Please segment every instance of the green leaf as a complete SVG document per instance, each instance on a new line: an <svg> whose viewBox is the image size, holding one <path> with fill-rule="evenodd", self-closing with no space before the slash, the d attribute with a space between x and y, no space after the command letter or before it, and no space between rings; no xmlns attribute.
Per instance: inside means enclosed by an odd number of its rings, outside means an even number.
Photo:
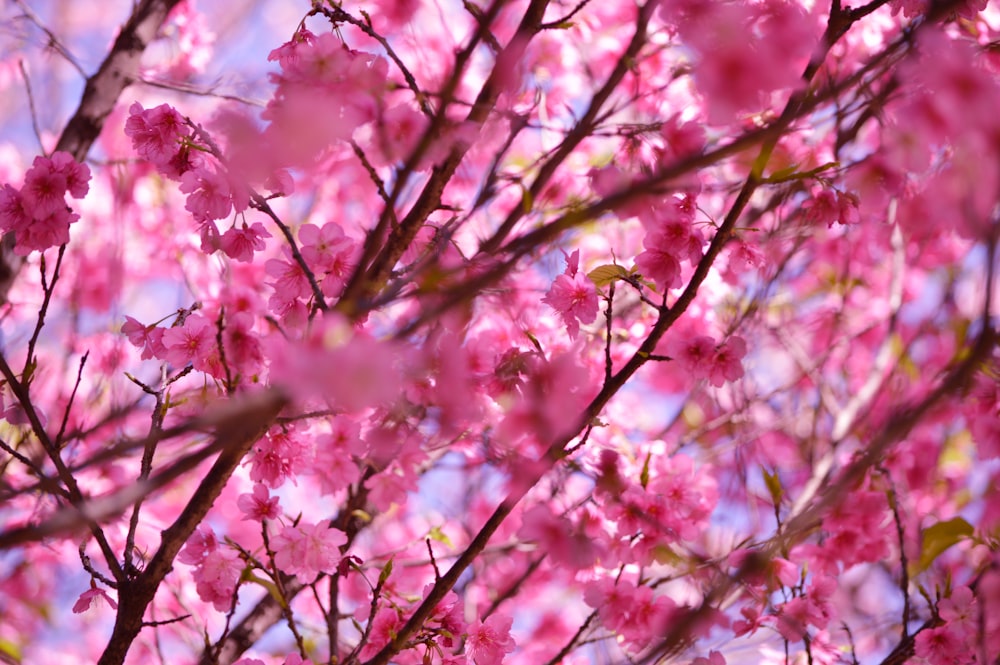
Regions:
<svg viewBox="0 0 1000 665"><path fill-rule="evenodd" d="M534 206L533 196L530 190L522 185L522 196L521 201L522 213L526 215L530 213Z"/></svg>
<svg viewBox="0 0 1000 665"><path fill-rule="evenodd" d="M21 651L17 644L9 640L4 639L0 639L0 654L2 654L13 663L20 663L22 658Z"/></svg>
<svg viewBox="0 0 1000 665"><path fill-rule="evenodd" d="M780 505L783 495L783 490L778 472L770 473L765 470L762 471L764 480L772 499L775 505Z"/></svg>
<svg viewBox="0 0 1000 665"><path fill-rule="evenodd" d="M792 178L798 167L797 163L790 166L779 170L770 175L766 180L770 182L781 182Z"/></svg>
<svg viewBox="0 0 1000 665"><path fill-rule="evenodd" d="M626 279L629 275L628 271L622 266L611 264L605 264L591 270L586 276L599 288L609 285L615 281L621 279Z"/></svg>
<svg viewBox="0 0 1000 665"><path fill-rule="evenodd" d="M927 528L922 531L922 547L919 560L913 572L918 573L927 570L937 557L952 546L963 540L972 536L974 529L966 520L960 517L956 517L949 520L939 522Z"/></svg>
<svg viewBox="0 0 1000 665"><path fill-rule="evenodd" d="M428 533L428 537L435 541L440 542L450 548L453 548L453 544L449 537L443 532L439 526L433 526Z"/></svg>
<svg viewBox="0 0 1000 665"><path fill-rule="evenodd" d="M648 452L643 465L640 476L640 484L645 490L649 481L649 468L652 452Z"/></svg>
<svg viewBox="0 0 1000 665"><path fill-rule="evenodd" d="M380 573L377 586L379 587L383 586L388 579L392 572L393 568L393 560L394 559L390 558Z"/></svg>
<svg viewBox="0 0 1000 665"><path fill-rule="evenodd" d="M532 343L536 350L544 355L543 349L539 341L536 336L529 331L525 330L524 333L529 339Z"/></svg>
<svg viewBox="0 0 1000 665"><path fill-rule="evenodd" d="M249 582L259 585L266 589L271 597L279 604L282 609L288 609L287 603L278 588L272 581L264 579L250 572L243 575L244 579Z"/></svg>

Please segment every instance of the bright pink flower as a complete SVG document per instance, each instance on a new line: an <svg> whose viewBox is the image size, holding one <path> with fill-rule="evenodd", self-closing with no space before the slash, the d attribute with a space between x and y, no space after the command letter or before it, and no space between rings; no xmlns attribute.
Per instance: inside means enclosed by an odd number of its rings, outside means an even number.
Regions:
<svg viewBox="0 0 1000 665"><path fill-rule="evenodd" d="M160 167L169 163L176 158L181 146L181 141L190 136L190 129L185 125L183 117L174 109L166 104L150 109L145 109L137 102L130 107L130 115L125 126L125 134L131 138L133 147L141 157Z"/></svg>
<svg viewBox="0 0 1000 665"><path fill-rule="evenodd" d="M73 606L72 611L77 614L85 612L91 609L95 600L99 598L103 599L114 610L118 610L118 605L107 593L104 589L95 587L83 592Z"/></svg>
<svg viewBox="0 0 1000 665"><path fill-rule="evenodd" d="M700 335L688 338L672 337L667 344L667 352L682 371L688 373L697 378L705 377L709 372L716 355L716 349L715 340L711 337Z"/></svg>
<svg viewBox="0 0 1000 665"><path fill-rule="evenodd" d="M597 317L599 307L596 289L593 283L581 272L573 276L566 274L557 276L546 296L541 300L558 312L566 326L570 339L575 339L579 332L580 323L588 324L593 322Z"/></svg>
<svg viewBox="0 0 1000 665"><path fill-rule="evenodd" d="M65 198L68 188L67 178L64 174L54 168L52 161L45 157L39 156L34 159L33 166L25 173L24 184L21 190L25 208L30 211L34 219L42 219L54 214L66 206Z"/></svg>
<svg viewBox="0 0 1000 665"><path fill-rule="evenodd" d="M0 230L7 231L17 231L24 228L32 222L31 214L26 207L20 190L6 183L0 190Z"/></svg>
<svg viewBox="0 0 1000 665"><path fill-rule="evenodd" d="M372 625L367 642L359 653L359 657L363 660L367 660L377 653L395 637L397 630L403 626L403 621L397 610L389 606L381 606L373 618L369 619Z"/></svg>
<svg viewBox="0 0 1000 665"><path fill-rule="evenodd" d="M708 366L708 379L713 386L720 387L726 383L740 379L744 373L742 360L746 353L746 344L742 338L734 335L721 346L716 351Z"/></svg>
<svg viewBox="0 0 1000 665"><path fill-rule="evenodd" d="M914 637L914 655L929 665L966 665L975 662L973 654L964 640L947 625L938 627L922 630Z"/></svg>
<svg viewBox="0 0 1000 665"><path fill-rule="evenodd" d="M304 584L312 582L320 572L331 573L335 572L341 557L339 547L347 543L347 536L342 532L324 523L299 522L298 526L285 526L281 533L271 538L271 545L275 553L275 564L284 572L295 575Z"/></svg>
<svg viewBox="0 0 1000 665"><path fill-rule="evenodd" d="M202 371L208 371L210 357L217 352L216 345L216 326L204 316L193 314L187 317L183 325L170 328L164 330L162 341L166 352L163 359L179 369L190 363L194 365L195 369Z"/></svg>
<svg viewBox="0 0 1000 665"><path fill-rule="evenodd" d="M272 236L261 223L255 222L249 227L244 221L239 228L235 226L226 231L220 239L220 246L227 256L237 261L246 262L253 262L254 252L262 251L267 247L264 239Z"/></svg>
<svg viewBox="0 0 1000 665"><path fill-rule="evenodd" d="M279 428L271 431L254 445L249 461L252 466L250 476L253 481L264 484L271 488L278 488L288 479L295 480L295 476L310 467L313 458L311 448L303 437L290 430L286 431Z"/></svg>
<svg viewBox="0 0 1000 665"><path fill-rule="evenodd" d="M267 488L262 484L256 483L251 494L245 493L240 495L237 501L238 508L244 513L244 520L262 521L266 519L274 520L280 516L279 497L270 497Z"/></svg>
<svg viewBox="0 0 1000 665"><path fill-rule="evenodd" d="M194 565L200 563L210 553L218 549L219 543L214 531L210 527L204 526L199 526L188 539L184 547L178 555L178 561L188 564Z"/></svg>
<svg viewBox="0 0 1000 665"><path fill-rule="evenodd" d="M515 647L515 641L510 635L510 630L512 623L512 618L501 613L494 613L487 618L485 622L477 621L470 626L465 646L465 654L471 658L476 665L500 665L506 654L512 652Z"/></svg>
<svg viewBox="0 0 1000 665"><path fill-rule="evenodd" d="M70 153L63 151L55 151L51 157L51 166L54 171L60 174L65 178L67 191L73 198L80 199L86 196L89 190L89 182L91 175L89 167L85 164L77 162Z"/></svg>
<svg viewBox="0 0 1000 665"><path fill-rule="evenodd" d="M15 233L15 243L14 252L19 255L24 256L35 250L41 251L68 243L70 239L69 230L71 224L79 220L79 216L63 205L53 213L43 218L36 217L27 225Z"/></svg>
<svg viewBox="0 0 1000 665"><path fill-rule="evenodd" d="M162 357L166 351L162 341L164 329L156 326L145 326L132 317L126 316L126 321L121 325L121 330L126 336L131 344L142 349L141 359L147 359L155 357Z"/></svg>

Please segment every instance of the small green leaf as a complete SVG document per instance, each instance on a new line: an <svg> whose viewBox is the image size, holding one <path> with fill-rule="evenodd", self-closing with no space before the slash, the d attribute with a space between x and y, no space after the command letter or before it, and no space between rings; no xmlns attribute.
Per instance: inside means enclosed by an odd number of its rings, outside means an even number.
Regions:
<svg viewBox="0 0 1000 665"><path fill-rule="evenodd" d="M533 208L534 203L531 191L527 188L522 186L522 194L521 205L523 214L528 215Z"/></svg>
<svg viewBox="0 0 1000 665"><path fill-rule="evenodd" d="M393 568L393 560L394 559L390 558L380 573L377 586L379 587L383 586L388 579L392 572Z"/></svg>
<svg viewBox="0 0 1000 665"><path fill-rule="evenodd" d="M772 499L775 505L780 505L783 495L783 490L778 472L770 473L765 470L762 471L764 480Z"/></svg>
<svg viewBox="0 0 1000 665"><path fill-rule="evenodd" d="M271 597L280 605L282 609L288 609L287 603L278 588L272 581L264 579L250 572L244 573L243 578L247 581L261 586L266 589Z"/></svg>
<svg viewBox="0 0 1000 665"><path fill-rule="evenodd" d="M0 653L5 655L5 660L9 660L13 663L20 663L22 658L22 654L20 649L16 643L6 639L0 639Z"/></svg>
<svg viewBox="0 0 1000 665"><path fill-rule="evenodd" d="M974 529L966 520L960 517L956 517L946 521L942 521L928 527L922 531L922 547L920 557L914 572L919 573L928 569L938 556L952 546L963 540L972 536Z"/></svg>
<svg viewBox="0 0 1000 665"><path fill-rule="evenodd" d="M539 341L536 336L529 331L525 330L524 333L529 339L532 343L532 344L538 352L544 354L543 349Z"/></svg>
<svg viewBox="0 0 1000 665"><path fill-rule="evenodd" d="M649 481L649 468L652 452L648 452L643 465L640 476L640 484L645 490Z"/></svg>
<svg viewBox="0 0 1000 665"><path fill-rule="evenodd" d="M798 165L794 163L793 165L777 171L770 175L767 179L770 182L781 182L790 179L796 172Z"/></svg>
<svg viewBox="0 0 1000 665"><path fill-rule="evenodd" d="M606 286L617 280L627 278L629 275L628 271L622 266L611 264L606 264L597 267L590 271L587 276L598 288Z"/></svg>
<svg viewBox="0 0 1000 665"><path fill-rule="evenodd" d="M428 537L435 541L440 542L450 548L452 548L453 544L449 537L443 532L439 526L433 526L428 533Z"/></svg>

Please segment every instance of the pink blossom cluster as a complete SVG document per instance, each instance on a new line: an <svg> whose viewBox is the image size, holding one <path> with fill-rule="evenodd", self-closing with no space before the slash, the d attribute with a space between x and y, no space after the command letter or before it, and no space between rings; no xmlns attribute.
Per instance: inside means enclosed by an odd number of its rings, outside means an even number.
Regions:
<svg viewBox="0 0 1000 665"><path fill-rule="evenodd" d="M174 325L167 327L143 324L132 317L126 316L121 328L131 344L141 350L140 358L145 359L155 358L179 369L190 365L195 369L220 379L242 376L252 377L264 368L262 340L254 329L256 317L248 311L227 311L223 308L226 313L221 323L218 316L211 318L201 313L189 313L177 320ZM218 344L220 337L223 344L221 352Z"/></svg>
<svg viewBox="0 0 1000 665"><path fill-rule="evenodd" d="M210 603L220 612L229 611L235 601L235 593L244 565L237 552L219 541L215 533L210 527L201 526L190 538L178 556L178 561L195 567L193 573L197 593L204 602Z"/></svg>
<svg viewBox="0 0 1000 665"><path fill-rule="evenodd" d="M666 346L667 352L681 370L694 379L707 379L711 385L718 387L741 378L744 374L742 361L747 352L746 342L739 336L730 336L723 344L716 343L715 339L706 335L697 335L689 337L678 335L670 337Z"/></svg>
<svg viewBox="0 0 1000 665"><path fill-rule="evenodd" d="M24 257L34 250L40 251L69 242L69 226L80 218L66 203L65 197L68 192L73 198L83 198L89 190L90 170L87 165L77 162L69 153L57 151L50 157L38 156L25 174L22 187L18 189L6 183L0 191L0 230L14 234L14 252Z"/></svg>
<svg viewBox="0 0 1000 665"><path fill-rule="evenodd" d="M350 49L333 33L314 34L303 28L287 43L271 52L268 59L279 63L282 72L270 75L271 80L277 87L262 117L270 123L265 133L265 139L280 155L280 161L288 165L308 165L334 142L349 139L357 128L375 119L385 90L388 67L385 59Z"/></svg>
<svg viewBox="0 0 1000 665"><path fill-rule="evenodd" d="M657 210L647 210L640 218L646 231L643 241L644 251L635 257L635 266L645 278L653 281L661 292L681 286L682 282L681 262L688 261L694 266L701 257L705 238L694 224L696 205L695 197L689 194L681 197L671 197Z"/></svg>
<svg viewBox="0 0 1000 665"><path fill-rule="evenodd" d="M249 184L224 166L207 156L208 149L197 141L192 128L177 110L166 104L146 110L137 102L130 107L124 133L132 139L133 149L144 159L154 165L161 174L179 182L179 190L187 195L185 207L197 222L201 237L201 249L209 254L221 249L228 256L236 261L249 262L255 253L265 249L265 238L272 237L260 222L235 224L224 233L220 233L215 221L246 210L250 202Z"/></svg>
<svg viewBox="0 0 1000 665"><path fill-rule="evenodd" d="M592 323L596 319L598 312L598 301L596 288L586 275L578 271L579 251L566 256L566 267L564 273L556 277L549 291L542 300L558 312L565 324L570 338L575 339L578 335L581 323L586 324Z"/></svg>

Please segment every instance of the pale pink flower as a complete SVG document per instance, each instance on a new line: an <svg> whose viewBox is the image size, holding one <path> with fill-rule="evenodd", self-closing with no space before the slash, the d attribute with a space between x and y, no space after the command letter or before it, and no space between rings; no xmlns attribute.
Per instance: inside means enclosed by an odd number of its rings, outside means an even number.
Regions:
<svg viewBox="0 0 1000 665"><path fill-rule="evenodd" d="M500 665L506 655L515 649L515 641L510 635L510 630L512 623L512 618L501 613L494 613L487 618L485 622L476 621L470 627L465 646L465 654L471 658L476 665Z"/></svg>
<svg viewBox="0 0 1000 665"><path fill-rule="evenodd" d="M312 582L320 572L333 573L336 569L341 557L339 547L347 543L347 535L325 523L312 524L301 521L297 526L285 526L282 532L271 539L271 545L275 553L274 561L277 566L286 573L295 575L301 583L306 584Z"/></svg>
<svg viewBox="0 0 1000 665"><path fill-rule="evenodd" d="M180 191L189 194L185 207L194 217L198 222L203 222L227 217L233 209L233 194L228 179L216 170L203 167L199 167L185 173L181 176Z"/></svg>
<svg viewBox="0 0 1000 665"><path fill-rule="evenodd" d="M240 495L237 501L238 508L244 513L244 520L262 521L266 519L276 520L280 515L279 497L270 497L267 489L263 484L255 483L252 493L245 493Z"/></svg>
<svg viewBox="0 0 1000 665"><path fill-rule="evenodd" d="M742 360L746 353L746 344L742 338L734 335L727 340L725 344L718 348L708 367L708 379L713 386L720 387L726 383L740 379L744 373Z"/></svg>
<svg viewBox="0 0 1000 665"><path fill-rule="evenodd" d="M221 612L229 610L232 605L235 592L244 565L237 552L229 549L219 548L209 552L193 572L192 576L196 583L196 590L203 601L212 603L215 609Z"/></svg>
<svg viewBox="0 0 1000 665"><path fill-rule="evenodd" d="M203 525L197 528L189 537L184 547L179 554L177 558L180 562L192 565L199 564L210 553L216 550L219 544L216 536L213 530L209 527Z"/></svg>

